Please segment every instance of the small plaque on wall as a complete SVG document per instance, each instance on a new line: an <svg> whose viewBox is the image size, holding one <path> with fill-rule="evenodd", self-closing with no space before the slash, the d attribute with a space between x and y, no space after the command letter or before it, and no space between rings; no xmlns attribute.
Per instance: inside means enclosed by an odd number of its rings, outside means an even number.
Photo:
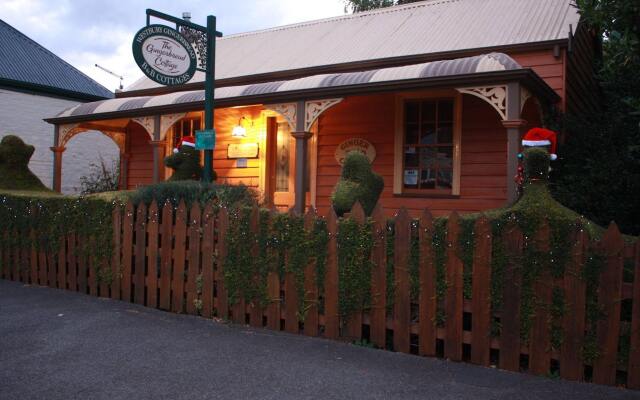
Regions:
<svg viewBox="0 0 640 400"><path fill-rule="evenodd" d="M230 159L253 158L257 158L259 151L259 147L257 143L237 143L235 144L229 144L227 157Z"/></svg>
<svg viewBox="0 0 640 400"><path fill-rule="evenodd" d="M342 165L346 156L348 152L353 151L358 151L364 154L372 164L376 156L376 152L375 148L372 143L364 139L358 138L350 138L340 143L336 149L335 154L335 158L338 163Z"/></svg>

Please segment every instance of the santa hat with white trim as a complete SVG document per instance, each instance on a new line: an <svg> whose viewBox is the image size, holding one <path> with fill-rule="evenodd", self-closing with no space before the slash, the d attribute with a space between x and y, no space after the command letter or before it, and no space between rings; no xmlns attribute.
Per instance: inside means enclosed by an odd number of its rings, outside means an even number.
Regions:
<svg viewBox="0 0 640 400"><path fill-rule="evenodd" d="M180 147L181 146L186 146L195 148L195 137L193 136L186 136L181 139ZM172 151L175 153L179 152L179 150L180 149L176 148Z"/></svg>
<svg viewBox="0 0 640 400"><path fill-rule="evenodd" d="M551 160L557 160L556 149L556 138L557 136L555 132L548 129L540 128L533 128L524 135L522 142L522 146L529 147L550 146L549 151Z"/></svg>

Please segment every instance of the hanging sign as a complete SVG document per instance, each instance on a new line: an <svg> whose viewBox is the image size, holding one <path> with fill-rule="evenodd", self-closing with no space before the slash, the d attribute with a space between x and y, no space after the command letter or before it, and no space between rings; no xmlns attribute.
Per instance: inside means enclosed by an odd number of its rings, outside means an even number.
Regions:
<svg viewBox="0 0 640 400"><path fill-rule="evenodd" d="M346 140L339 144L335 152L335 158L338 163L342 165L346 156L348 152L353 151L358 151L364 154L368 158L370 163L374 163L373 162L376 156L376 152L375 148L372 143L364 139L358 138L351 138Z"/></svg>
<svg viewBox="0 0 640 400"><path fill-rule="evenodd" d="M197 57L194 49L179 31L164 25L151 24L138 31L134 37L132 48L135 61L146 76L158 83L168 86L185 84L194 77L197 64Z"/></svg>

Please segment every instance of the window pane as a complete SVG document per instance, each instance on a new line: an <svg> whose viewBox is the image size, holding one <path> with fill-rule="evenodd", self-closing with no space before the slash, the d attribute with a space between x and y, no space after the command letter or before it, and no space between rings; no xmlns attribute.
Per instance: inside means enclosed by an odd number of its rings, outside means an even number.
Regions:
<svg viewBox="0 0 640 400"><path fill-rule="evenodd" d="M405 140L405 144L416 144L418 143L419 131L419 126L416 124L407 124L405 128L406 134Z"/></svg>
<svg viewBox="0 0 640 400"><path fill-rule="evenodd" d="M425 169L421 169L420 189L433 189L435 188L436 180L436 170L434 169L429 168Z"/></svg>
<svg viewBox="0 0 640 400"><path fill-rule="evenodd" d="M443 144L448 144L453 142L453 128L452 123L440 123L438 126L438 135L437 139L438 143Z"/></svg>
<svg viewBox="0 0 640 400"><path fill-rule="evenodd" d="M405 150L405 166L408 167L418 167L419 165L417 150L415 147L406 147Z"/></svg>
<svg viewBox="0 0 640 400"><path fill-rule="evenodd" d="M280 192L287 192L289 189L289 158L290 152L289 148L290 140L289 126L288 123L278 123L276 146L277 144L276 152L276 186L275 191Z"/></svg>
<svg viewBox="0 0 640 400"><path fill-rule="evenodd" d="M405 112L405 123L418 123L418 103L416 102L408 102L406 103Z"/></svg>
<svg viewBox="0 0 640 400"><path fill-rule="evenodd" d="M438 105L438 118L439 122L453 122L453 101L447 100L441 100Z"/></svg>
<svg viewBox="0 0 640 400"><path fill-rule="evenodd" d="M437 188L448 189L452 188L452 170L443 169L445 170L440 169L442 170L438 170L437 179Z"/></svg>
<svg viewBox="0 0 640 400"><path fill-rule="evenodd" d="M437 159L437 163L439 168L452 169L453 167L453 146L441 146L438 148Z"/></svg>
<svg viewBox="0 0 640 400"><path fill-rule="evenodd" d="M437 161L437 149L432 147L426 148L420 148L420 158L421 164L423 168L435 168Z"/></svg>
<svg viewBox="0 0 640 400"><path fill-rule="evenodd" d="M421 112L421 120L423 123L428 122L435 122L436 102L430 101L424 101L423 103L422 101Z"/></svg>
<svg viewBox="0 0 640 400"><path fill-rule="evenodd" d="M420 144L434 144L436 143L436 139L435 124L433 123L422 124L422 131L420 140Z"/></svg>

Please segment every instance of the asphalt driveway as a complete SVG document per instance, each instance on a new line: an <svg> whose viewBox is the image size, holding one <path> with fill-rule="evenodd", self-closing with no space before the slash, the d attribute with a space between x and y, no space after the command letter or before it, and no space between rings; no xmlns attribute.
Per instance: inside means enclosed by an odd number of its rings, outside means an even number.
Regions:
<svg viewBox="0 0 640 400"><path fill-rule="evenodd" d="M97 298L66 291L31 286L0 280L0 399L365 399L640 399L640 392L541 378L470 365L370 349L331 341L224 324L195 317L172 314L118 301Z"/></svg>

